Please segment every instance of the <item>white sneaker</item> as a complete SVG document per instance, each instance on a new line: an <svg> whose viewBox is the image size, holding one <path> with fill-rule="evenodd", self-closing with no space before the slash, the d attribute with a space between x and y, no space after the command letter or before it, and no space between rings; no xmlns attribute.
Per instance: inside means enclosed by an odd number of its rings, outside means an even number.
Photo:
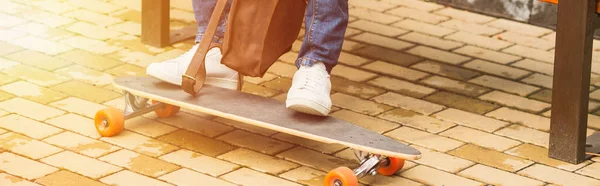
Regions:
<svg viewBox="0 0 600 186"><path fill-rule="evenodd" d="M301 66L298 71L294 75L292 85L287 94L286 107L296 111L314 115L326 116L329 114L332 104L330 96L331 86L330 76L327 72L324 63L317 63L310 67L306 66Z"/></svg>
<svg viewBox="0 0 600 186"><path fill-rule="evenodd" d="M199 45L198 43L195 46L183 54L173 59L171 59L158 63L153 63L148 66L146 70L147 75L175 85L181 86L182 82L182 76L186 71ZM205 84L235 90L241 88L237 83L241 83L238 72L220 63L222 56L221 52L219 48L214 48L209 50L205 59L205 65L207 76Z"/></svg>

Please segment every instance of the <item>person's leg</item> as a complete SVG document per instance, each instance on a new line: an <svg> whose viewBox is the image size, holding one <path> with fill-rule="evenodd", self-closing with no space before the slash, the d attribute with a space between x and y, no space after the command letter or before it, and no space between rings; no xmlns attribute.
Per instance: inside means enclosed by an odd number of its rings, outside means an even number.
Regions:
<svg viewBox="0 0 600 186"><path fill-rule="evenodd" d="M332 105L330 97L331 83L329 74L337 63L341 50L348 22L348 0L309 0L305 17L305 28L306 32L303 43L300 50L296 64L299 69L294 75L291 87L287 95L286 106L294 110L306 113L318 115L328 115Z"/></svg>
<svg viewBox="0 0 600 186"><path fill-rule="evenodd" d="M195 18L198 26L198 32L195 40L196 44L187 52L173 59L171 59L158 63L153 63L148 66L147 71L148 75L172 84L181 85L182 79L182 75L187 69L201 41L210 21L214 9L218 0L192 0ZM207 52L207 55L205 59L205 64L207 75L206 84L232 89L237 89L239 81L237 72L221 64L221 52L219 48L214 48ZM226 24L231 4L231 0L229 0L223 14L220 18L220 24L214 37L212 42L222 42L226 28Z"/></svg>

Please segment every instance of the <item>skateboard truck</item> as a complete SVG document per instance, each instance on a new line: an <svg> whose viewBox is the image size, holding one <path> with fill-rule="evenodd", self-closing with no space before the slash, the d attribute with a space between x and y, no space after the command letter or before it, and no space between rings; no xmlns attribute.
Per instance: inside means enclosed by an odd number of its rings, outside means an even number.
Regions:
<svg viewBox="0 0 600 186"><path fill-rule="evenodd" d="M360 160L360 166L352 170L346 167L340 167L333 170L328 173L325 178L324 183L325 186L358 186L358 179L369 175L373 176L379 173L380 174L386 176L390 176L394 174L401 169L404 165L405 160L403 159L391 157L386 157L379 155L369 153L363 156L361 151L357 155L355 150L355 156Z"/></svg>
<svg viewBox="0 0 600 186"><path fill-rule="evenodd" d="M148 104L148 99L136 96L124 90L125 98L125 107L123 111L113 108L106 108L101 110L96 113L94 120L96 128L100 135L104 137L110 137L116 135L124 130L124 120L130 119L153 111L161 118L169 117L177 113L180 109L179 107L160 102L152 101L152 104Z"/></svg>

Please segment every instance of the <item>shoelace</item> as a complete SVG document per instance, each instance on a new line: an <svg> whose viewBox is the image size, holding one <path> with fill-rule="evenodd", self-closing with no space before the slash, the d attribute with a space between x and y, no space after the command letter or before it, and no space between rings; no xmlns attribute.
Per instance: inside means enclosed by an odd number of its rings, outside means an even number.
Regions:
<svg viewBox="0 0 600 186"><path fill-rule="evenodd" d="M305 72L310 74L304 74L304 83L302 87L307 89L312 92L317 93L315 94L321 95L322 93L316 90L318 90L324 86L325 86L323 83L327 77L323 74L316 71L312 70L312 72L310 71Z"/></svg>

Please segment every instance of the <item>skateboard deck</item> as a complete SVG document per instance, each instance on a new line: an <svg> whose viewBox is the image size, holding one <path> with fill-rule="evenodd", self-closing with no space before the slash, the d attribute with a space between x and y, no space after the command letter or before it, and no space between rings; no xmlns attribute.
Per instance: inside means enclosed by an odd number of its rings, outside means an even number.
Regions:
<svg viewBox="0 0 600 186"><path fill-rule="evenodd" d="M114 86L131 94L141 97L191 110L225 118L309 139L326 143L334 143L343 145L353 149L385 156L412 160L421 158L421 152L407 145L386 136L336 118L310 115L298 112L285 108L285 104L276 100L242 92L206 85L202 88L196 97L187 94L178 86L172 85L150 77L133 77L119 77L114 80Z"/></svg>

